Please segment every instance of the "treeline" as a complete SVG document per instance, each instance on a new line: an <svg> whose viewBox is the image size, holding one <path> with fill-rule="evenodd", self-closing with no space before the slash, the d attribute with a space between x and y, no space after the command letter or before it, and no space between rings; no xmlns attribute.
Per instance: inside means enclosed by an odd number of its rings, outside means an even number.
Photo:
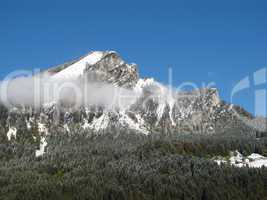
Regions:
<svg viewBox="0 0 267 200"><path fill-rule="evenodd" d="M97 199L112 200L128 199L133 200L164 199L177 199L214 200L227 199L244 200L249 199L262 200L267 199L267 168L257 169L237 168L226 165L219 166L208 158L217 155L226 155L229 151L237 149L243 153L262 152L266 147L264 140L258 140L254 138L244 137L202 136L180 135L165 136L161 135L146 136L119 130L102 135L78 130L70 134L62 133L57 131L48 138L47 152L43 157L37 158L31 153L13 156L9 159L1 160L0 165L0 199L7 200L13 199L26 200L60 199L65 200ZM18 145L14 140L5 145ZM31 141L27 140L25 144Z"/></svg>

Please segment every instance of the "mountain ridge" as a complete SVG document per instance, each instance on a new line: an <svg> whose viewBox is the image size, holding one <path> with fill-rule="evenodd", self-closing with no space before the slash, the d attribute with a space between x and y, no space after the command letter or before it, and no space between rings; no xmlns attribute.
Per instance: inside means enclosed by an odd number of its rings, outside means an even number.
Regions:
<svg viewBox="0 0 267 200"><path fill-rule="evenodd" d="M165 86L151 78L141 79L136 64L128 64L114 51L95 52L91 52L80 58L46 70L50 75L52 80L58 80L79 79L84 78L91 83L103 83L111 85L116 88L122 88L126 89L134 94L134 98L132 102L128 103L127 107L116 107L112 109L99 105L82 105L77 109L68 109L67 105L62 109L63 102L49 102L41 106L40 110L36 110L32 108L25 108L9 109L5 126L7 129L7 138L15 137L19 129L18 124L18 119L29 128L37 126L39 132L42 136L43 144L46 144L44 137L56 126L70 133L73 126L83 129L89 129L99 133L104 131L109 128L115 129L122 128L133 130L146 135L156 132L166 134L180 133L197 134L209 134L220 133L225 134L233 129L238 132L255 135L266 130L259 131L248 122L255 119L254 117L241 108L225 102L220 99L217 88L204 88L188 92L176 91ZM248 121L243 120L244 117Z"/></svg>

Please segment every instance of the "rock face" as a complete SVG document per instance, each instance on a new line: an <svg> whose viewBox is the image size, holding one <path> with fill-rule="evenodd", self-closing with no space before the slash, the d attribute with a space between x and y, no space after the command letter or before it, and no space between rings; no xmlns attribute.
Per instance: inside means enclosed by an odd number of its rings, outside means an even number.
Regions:
<svg viewBox="0 0 267 200"><path fill-rule="evenodd" d="M95 79L95 81L106 82L114 85L117 86L129 88L133 88L136 84L139 78L139 76L137 70L137 66L134 64L128 64L124 61L121 58L117 53L113 52L104 52L101 60L94 64L88 64L87 62L86 67L84 73L91 78Z"/></svg>
<svg viewBox="0 0 267 200"><path fill-rule="evenodd" d="M156 132L165 133L188 133L211 134L215 132L226 132L230 130L251 132L255 131L236 116L236 111L235 107L220 100L217 90L213 88L196 90L189 92L175 92L152 79L140 79L136 64L128 64L115 52L107 51L105 52L92 52L81 58L50 69L46 71L50 74L52 80L79 79L85 79L91 81L109 84L115 87L123 88L134 93L136 99L124 108L117 107L111 110L103 106L90 105L82 106L78 109L74 110L61 110L59 102L52 102L44 104L40 110L36 112L35 109L22 107L9 110L6 126L12 127L12 130L19 130L18 124L25 123L28 127L38 126L41 133L49 134L50 130L57 126L69 132L72 126L78 127L84 129L91 129L99 132L108 128L117 128L122 127L129 130L134 130L141 133L147 134ZM244 111L237 111L243 116L249 115Z"/></svg>

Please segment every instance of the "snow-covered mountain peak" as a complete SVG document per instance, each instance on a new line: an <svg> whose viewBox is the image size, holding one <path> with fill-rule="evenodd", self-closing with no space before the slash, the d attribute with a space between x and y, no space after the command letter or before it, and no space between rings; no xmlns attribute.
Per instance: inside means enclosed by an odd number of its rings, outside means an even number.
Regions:
<svg viewBox="0 0 267 200"><path fill-rule="evenodd" d="M47 71L52 76L52 80L58 80L63 81L69 79L73 80L83 76L84 78L88 78L88 80L95 82L102 82L111 83L116 86L130 88L134 87L138 80L139 76L136 64L128 64L121 58L117 52L113 51L94 51L78 59L52 68Z"/></svg>

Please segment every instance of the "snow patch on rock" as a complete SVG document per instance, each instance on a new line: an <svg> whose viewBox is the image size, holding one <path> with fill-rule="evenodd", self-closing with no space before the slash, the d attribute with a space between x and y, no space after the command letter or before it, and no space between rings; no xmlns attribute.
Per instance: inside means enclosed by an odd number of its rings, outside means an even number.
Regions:
<svg viewBox="0 0 267 200"><path fill-rule="evenodd" d="M7 137L9 141L10 141L13 136L16 140L17 129L14 127L10 127L8 132L7 133Z"/></svg>
<svg viewBox="0 0 267 200"><path fill-rule="evenodd" d="M45 124L39 122L38 125L38 129L39 133L45 133L43 134L48 135L48 130L46 126L45 125Z"/></svg>
<svg viewBox="0 0 267 200"><path fill-rule="evenodd" d="M37 149L35 153L36 157L44 156L43 155L45 152L45 148L47 145L47 143L45 137L41 137L40 145L40 149L38 151Z"/></svg>
<svg viewBox="0 0 267 200"><path fill-rule="evenodd" d="M86 121L83 126L84 129L88 129L86 128L92 129L97 131L102 130L107 128L109 123L109 117L107 113L103 113L99 118L94 118L92 122L90 123L89 123Z"/></svg>
<svg viewBox="0 0 267 200"><path fill-rule="evenodd" d="M129 129L131 129L136 130L142 133L147 135L148 133L148 132L144 126L144 122L140 115L136 115L137 122L136 122L132 119L124 112L120 112L120 115L119 122L122 126L126 126L127 127L128 125Z"/></svg>

